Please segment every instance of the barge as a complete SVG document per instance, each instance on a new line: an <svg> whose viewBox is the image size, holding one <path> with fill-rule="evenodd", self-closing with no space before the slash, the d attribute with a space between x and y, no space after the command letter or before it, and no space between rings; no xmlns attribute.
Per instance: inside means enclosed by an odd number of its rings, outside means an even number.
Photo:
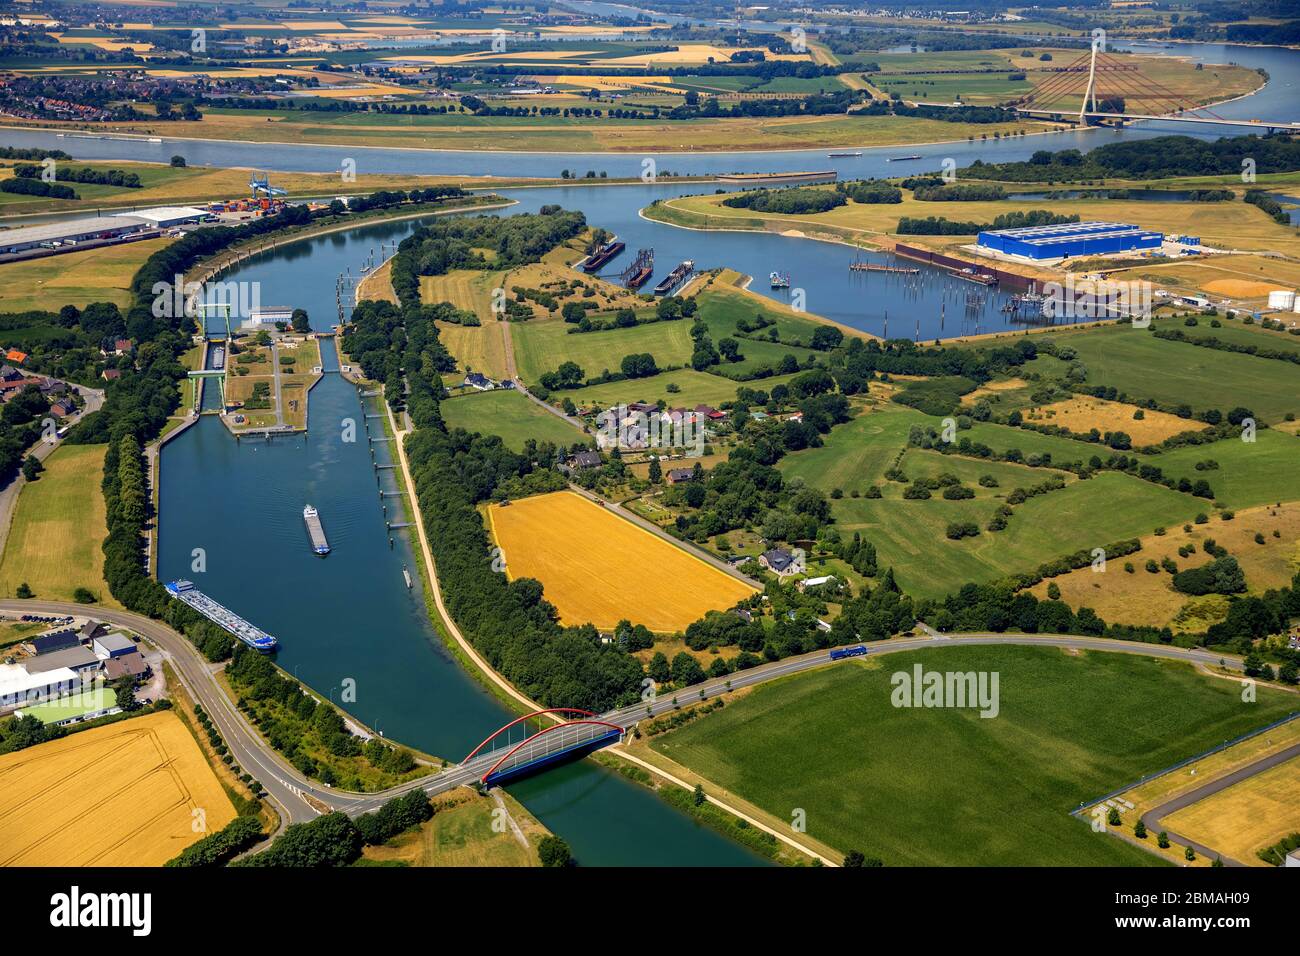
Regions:
<svg viewBox="0 0 1300 956"><path fill-rule="evenodd" d="M303 511L303 516L311 541L312 548L317 555L324 556L329 554L331 550L325 535L317 510L312 505L307 505Z"/></svg>
<svg viewBox="0 0 1300 956"><path fill-rule="evenodd" d="M635 290L641 287L653 275L654 257L654 249L639 249L636 259L620 276L620 280L626 288Z"/></svg>
<svg viewBox="0 0 1300 956"><path fill-rule="evenodd" d="M622 252L625 248L625 242L615 240L607 243L595 250L580 267L585 273L593 274Z"/></svg>
<svg viewBox="0 0 1300 956"><path fill-rule="evenodd" d="M694 272L694 260L685 260L676 267L661 281L653 289L655 295L668 295L686 280Z"/></svg>

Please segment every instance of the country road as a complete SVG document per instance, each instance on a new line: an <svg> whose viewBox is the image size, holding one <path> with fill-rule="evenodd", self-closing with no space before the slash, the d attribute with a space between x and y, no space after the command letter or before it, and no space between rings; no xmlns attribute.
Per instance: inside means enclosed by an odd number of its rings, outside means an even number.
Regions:
<svg viewBox="0 0 1300 956"><path fill-rule="evenodd" d="M500 751L481 754L472 761L377 793L365 794L338 790L305 778L264 740L235 706L215 678L220 666L208 663L187 639L165 624L134 613L72 603L0 599L0 613L12 615L26 613L82 616L92 611L96 618L135 630L159 647L191 695L207 710L241 767L253 774L280 808L286 823L306 821L319 814L318 805L356 815L375 810L386 801L417 788L436 795L477 781L501 756ZM1221 664L1233 670L1242 670L1242 659L1202 650L1070 635L1002 635L987 633L936 635L928 632L923 635L867 643L872 656L955 645L1036 646L1129 653L1209 665ZM680 706L831 664L827 651L823 650L737 672L724 679L709 680L679 692L680 705L671 697L661 697L609 711L600 718L627 728L643 718L661 715ZM539 755L545 746L556 747L544 741L536 745Z"/></svg>

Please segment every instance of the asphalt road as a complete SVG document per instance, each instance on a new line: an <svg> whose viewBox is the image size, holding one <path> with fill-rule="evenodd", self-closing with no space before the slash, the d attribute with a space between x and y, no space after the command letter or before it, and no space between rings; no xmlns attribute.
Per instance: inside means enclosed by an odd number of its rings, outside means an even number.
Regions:
<svg viewBox="0 0 1300 956"><path fill-rule="evenodd" d="M190 693L210 715L238 763L260 781L287 823L311 820L324 809L341 810L353 816L374 810L394 797L418 788L437 794L476 782L503 754L502 750L481 754L471 761L381 792L364 794L336 790L304 777L266 742L227 696L215 677L221 666L208 663L185 637L163 623L134 613L72 603L0 599L0 613L87 615L135 630L159 647ZM1068 635L1002 635L982 633L945 636L926 628L925 635L867 643L873 656L950 645L1042 646L1138 654L1242 670L1242 660L1206 651ZM727 678L705 681L675 695L681 706L830 664L827 651L819 651L734 673ZM672 696L653 698L603 714L600 719L626 727L640 720L677 709ZM520 751L519 757L540 756L565 744L579 742L585 731L574 728L549 734Z"/></svg>
<svg viewBox="0 0 1300 956"><path fill-rule="evenodd" d="M1164 828L1172 840L1182 845L1189 845L1199 854L1210 859L1218 856L1226 866L1245 866L1242 862L1223 855L1216 851L1177 832L1161 826L1161 821L1164 817L1213 795L1233 785L1296 757L1300 756L1300 742L1287 748L1265 756L1256 761L1200 787L1178 796L1144 813L1141 818L1149 833L1157 833Z"/></svg>

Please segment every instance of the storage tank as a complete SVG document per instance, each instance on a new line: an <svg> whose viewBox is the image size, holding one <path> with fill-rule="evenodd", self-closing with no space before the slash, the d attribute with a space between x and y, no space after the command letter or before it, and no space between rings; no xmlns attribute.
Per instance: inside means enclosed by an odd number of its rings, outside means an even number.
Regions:
<svg viewBox="0 0 1300 956"><path fill-rule="evenodd" d="M1271 309L1286 310L1290 310L1294 308L1296 303L1296 292L1293 290L1274 290L1269 292L1268 299L1268 307Z"/></svg>

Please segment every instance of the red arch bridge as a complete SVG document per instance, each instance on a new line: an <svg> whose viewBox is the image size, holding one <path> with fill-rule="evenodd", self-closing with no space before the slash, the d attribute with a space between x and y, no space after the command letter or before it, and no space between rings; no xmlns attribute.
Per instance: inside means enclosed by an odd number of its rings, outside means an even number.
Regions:
<svg viewBox="0 0 1300 956"><path fill-rule="evenodd" d="M474 748L460 766L472 769L481 784L488 787L503 784L561 762L577 758L620 741L627 728L584 710L573 708L551 708L533 712L518 718L499 729ZM560 722L548 722L547 717L564 717ZM530 721L536 721L540 729L529 728Z"/></svg>

